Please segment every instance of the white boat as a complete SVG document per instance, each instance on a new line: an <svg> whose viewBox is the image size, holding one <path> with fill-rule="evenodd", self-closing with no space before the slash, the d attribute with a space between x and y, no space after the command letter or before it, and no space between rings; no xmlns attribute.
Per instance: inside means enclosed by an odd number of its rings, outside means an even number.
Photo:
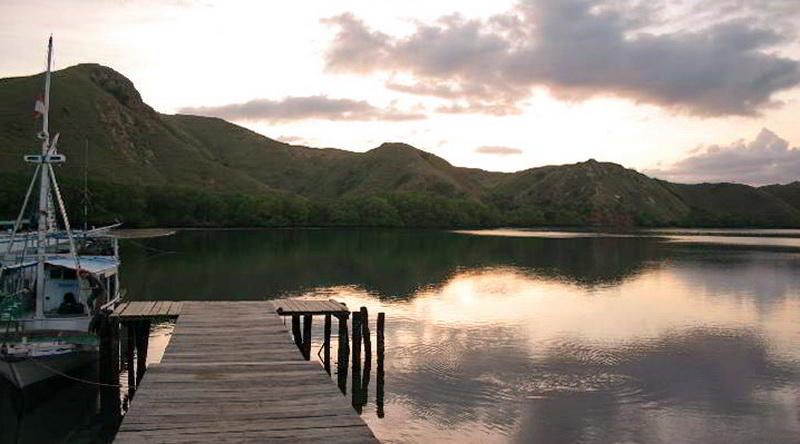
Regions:
<svg viewBox="0 0 800 444"><path fill-rule="evenodd" d="M94 317L114 308L120 297L118 276L119 260L117 239L107 233L110 227L79 231L72 231L52 164L65 163L66 157L57 151L58 133L51 139L49 132L49 97L51 77L52 36L48 43L48 62L43 99L36 102L36 109L42 120L42 129L37 136L41 141L41 154L24 156L25 161L37 165L20 212L10 233L0 237L0 375L21 389L51 377L60 377L74 369L97 360L98 339L89 329ZM36 220L36 229L22 232L22 223L37 182L38 186L38 204L30 220ZM57 226L60 218L63 228Z"/></svg>

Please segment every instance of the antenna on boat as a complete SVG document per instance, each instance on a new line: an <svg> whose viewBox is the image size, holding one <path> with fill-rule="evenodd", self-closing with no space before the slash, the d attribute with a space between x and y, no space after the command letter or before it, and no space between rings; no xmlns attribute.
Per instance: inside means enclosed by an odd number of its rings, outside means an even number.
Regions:
<svg viewBox="0 0 800 444"><path fill-rule="evenodd" d="M40 175L39 206L37 237L37 262L35 318L40 319L44 318L44 299L45 269L48 225L48 221L55 221L55 211L52 201L53 193L58 204L69 240L70 252L75 259L77 267L80 270L80 263L68 218L52 164L66 162L66 156L57 153L58 133L51 141L49 131L50 90L53 52L53 39L52 34L48 41L47 64L45 75L45 87L44 96L41 101L37 101L35 109L42 117L42 129L37 136L42 142L41 149L41 155L29 155L24 157L26 161L39 164L35 173Z"/></svg>
<svg viewBox="0 0 800 444"><path fill-rule="evenodd" d="M48 40L47 65L45 76L45 90L41 110L38 101L36 109L42 111L42 128L37 137L42 141L40 158L38 160L43 168L39 169L40 175L39 205L37 239L37 264L35 318L44 318L44 302L46 238L49 192L50 186L49 181L50 177L47 170L50 165L47 161L50 142L49 137L49 109L53 40L52 34Z"/></svg>

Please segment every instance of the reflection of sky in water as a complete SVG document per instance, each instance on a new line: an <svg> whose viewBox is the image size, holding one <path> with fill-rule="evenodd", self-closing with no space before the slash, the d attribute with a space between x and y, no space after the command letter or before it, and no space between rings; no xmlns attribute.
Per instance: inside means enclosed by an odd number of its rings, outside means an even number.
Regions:
<svg viewBox="0 0 800 444"><path fill-rule="evenodd" d="M260 232L183 232L173 237L148 240L147 247L178 253L155 256L125 245L124 283L138 298L217 299L258 299L285 296L313 296L343 300L351 307L369 306L373 328L377 311L387 313L386 416L379 420L375 410L375 362L372 367L370 398L363 416L380 438L392 442L591 442L706 443L799 442L800 422L800 249L769 247L781 238L753 237L736 245L666 242L664 235L644 237L496 231L480 236L428 231L391 231L277 230ZM735 232L694 232L737 242Z"/></svg>
<svg viewBox="0 0 800 444"><path fill-rule="evenodd" d="M762 253L744 260L697 262L691 259L667 261L617 285L589 287L538 277L513 266L460 271L439 286L421 289L408 302L383 304L357 287L324 288L313 292L343 300L351 307L368 306L371 312L387 312L387 418L379 419L369 412L365 417L381 439L398 441L636 442L791 442L800 432L800 303L798 277L786 263L798 258L782 253Z"/></svg>

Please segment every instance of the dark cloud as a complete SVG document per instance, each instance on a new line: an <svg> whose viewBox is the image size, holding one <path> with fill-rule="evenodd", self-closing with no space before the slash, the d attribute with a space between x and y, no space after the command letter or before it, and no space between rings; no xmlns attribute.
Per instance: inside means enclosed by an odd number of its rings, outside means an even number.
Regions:
<svg viewBox="0 0 800 444"><path fill-rule="evenodd" d="M180 109L178 113L212 116L231 120L266 121L277 122L310 119L364 121L380 120L385 121L398 121L417 120L426 118L424 114L406 112L393 108L384 109L376 107L364 101L330 98L324 95L303 97L290 97L280 100L258 99L238 104L232 104L213 107L187 107Z"/></svg>
<svg viewBox="0 0 800 444"><path fill-rule="evenodd" d="M475 149L475 152L483 154L500 155L512 155L521 154L524 152L520 149L511 147L501 146L482 146Z"/></svg>
<svg viewBox="0 0 800 444"><path fill-rule="evenodd" d="M668 168L645 170L645 174L676 182L688 183L709 182L736 182L757 185L792 182L800 179L800 148L790 149L788 142L766 129L762 129L754 141L747 143L740 141L727 146L713 146L694 152L697 153L680 161Z"/></svg>
<svg viewBox="0 0 800 444"><path fill-rule="evenodd" d="M337 25L339 30L326 55L327 68L332 71L364 74L380 71L410 75L415 79L411 84L387 83L391 90L470 102L455 109L485 110L496 115L501 107L512 113L533 87L546 87L557 97L578 101L599 94L618 96L702 115L752 115L765 108L778 105L772 98L773 93L800 85L800 62L776 54L773 49L791 39L784 26L779 33L773 26L778 15L788 16L800 10L800 4L783 0L764 0L725 14L737 0L719 0L693 12L691 17L700 17L704 11L716 11L713 19L705 19L702 27L675 28L664 21L664 2L636 2L632 0L607 0L596 2L581 0L525 0L510 12L483 20L468 20L456 15L444 17L432 24L418 24L412 34L397 38L373 30L351 14L326 19L326 23ZM666 26L670 31L654 31Z"/></svg>

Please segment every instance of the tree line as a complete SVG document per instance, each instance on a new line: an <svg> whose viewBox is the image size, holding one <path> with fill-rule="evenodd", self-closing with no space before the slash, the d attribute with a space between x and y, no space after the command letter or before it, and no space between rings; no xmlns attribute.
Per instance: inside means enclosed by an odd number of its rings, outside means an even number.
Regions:
<svg viewBox="0 0 800 444"><path fill-rule="evenodd" d="M569 226L606 226L625 227L666 225L646 213L632 213L612 208L593 208L585 202L546 202L541 204L519 206L508 196L491 196L486 203L419 192L387 192L371 195L315 200L289 193L282 192L250 194L210 191L187 187L120 184L90 180L88 206L90 227L121 222L127 227L389 227L426 228ZM765 215L750 217L746 214L720 214L707 209L693 208L691 212L678 226L733 227L786 227L785 221L771 219ZM0 172L0 220L16 218L31 177ZM66 178L60 184L73 226L83 226L83 181ZM25 217L34 219L36 203L32 202ZM33 193L33 201L39 193Z"/></svg>
<svg viewBox="0 0 800 444"><path fill-rule="evenodd" d="M496 225L502 221L497 209L487 205L461 199L449 199L421 193L393 192L376 195L324 200L314 200L288 193L262 194L243 194L208 191L176 186L145 186L89 181L88 225L98 226L119 221L127 227L329 227L483 227ZM16 217L23 200L30 178L21 175L0 174L0 219L11 219ZM83 225L83 182L61 179L60 186L72 224L78 226ZM28 205L27 218L35 214L34 203Z"/></svg>

